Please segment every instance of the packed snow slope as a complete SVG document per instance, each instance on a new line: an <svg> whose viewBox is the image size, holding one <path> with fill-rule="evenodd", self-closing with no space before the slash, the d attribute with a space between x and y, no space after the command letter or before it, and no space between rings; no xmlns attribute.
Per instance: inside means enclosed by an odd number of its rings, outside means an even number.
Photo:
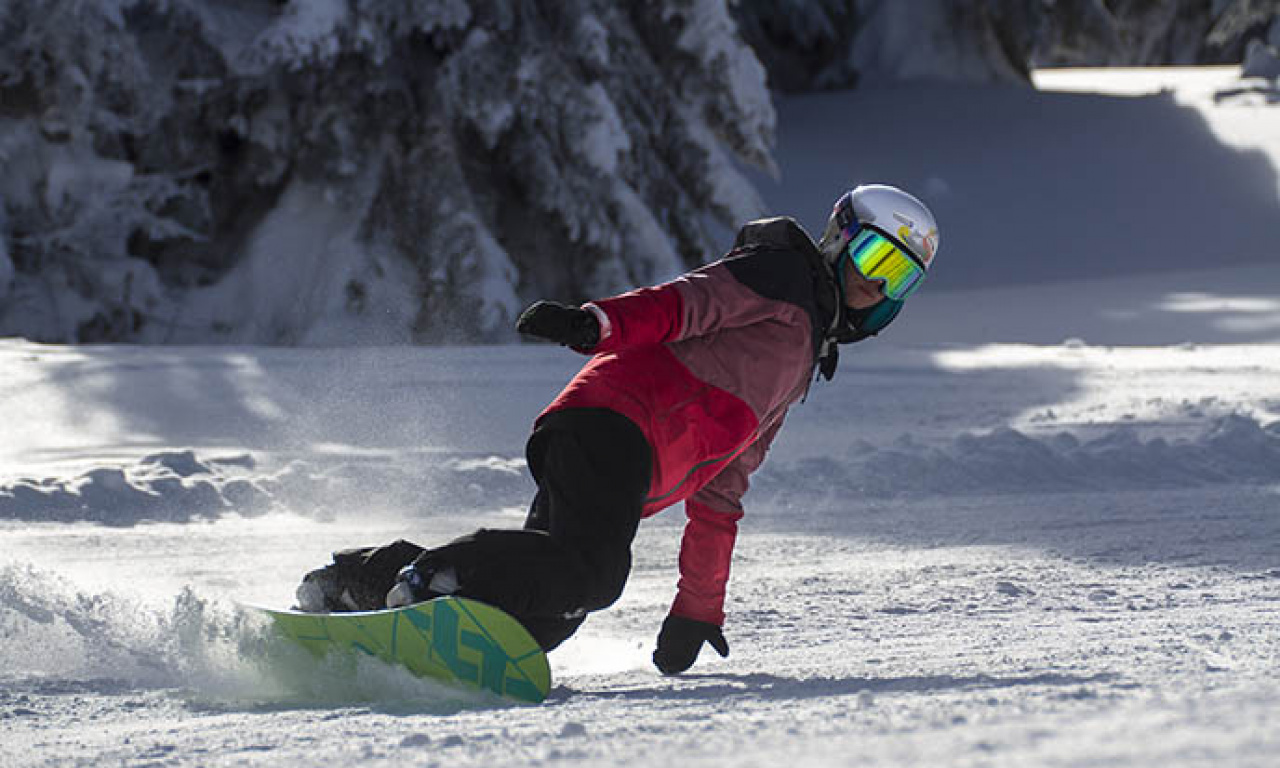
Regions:
<svg viewBox="0 0 1280 768"><path fill-rule="evenodd" d="M1069 337L1114 344L1174 344L1187 341L1233 343L1279 340L1280 248L1280 90L1273 81L1239 78L1239 67L1040 71L1035 76L1040 92L1023 93L1006 86L868 84L844 94L782 98L777 151L783 160L781 181L758 180L770 209L795 216L812 232L820 232L833 201L847 186L872 180L898 184L924 198L939 219L942 243L927 292L921 292L892 330L895 343L994 342L1058 343Z"/></svg>
<svg viewBox="0 0 1280 768"><path fill-rule="evenodd" d="M335 349L52 347L8 339L0 349L0 764L361 765L969 765L1272 766L1280 749L1274 718L1280 699L1280 271L1270 228L1279 202L1274 86L1221 70L1042 74L1041 83L1061 91L1008 95L998 111L969 91L933 91L930 141L911 119L879 132L865 172L815 157L835 124L873 140L858 114L912 115L919 89L882 87L780 103L781 184L763 192L811 225L851 177L931 189L945 232L936 278L882 338L848 349L839 374L794 411L747 498L727 607L728 660L708 653L686 676L660 677L647 658L674 591L682 512L674 508L642 526L627 594L551 657L556 684L546 705L511 709L370 664L351 679L272 640L236 603L288 604L299 576L337 548L404 538L430 544L484 526L518 525L533 489L521 455L530 421L583 361L553 346ZM1103 120L1138 159L1078 137ZM980 204L997 212L984 227L954 213ZM1088 223L1100 223L1135 235L1106 238ZM1208 241L1194 258L1180 245Z"/></svg>

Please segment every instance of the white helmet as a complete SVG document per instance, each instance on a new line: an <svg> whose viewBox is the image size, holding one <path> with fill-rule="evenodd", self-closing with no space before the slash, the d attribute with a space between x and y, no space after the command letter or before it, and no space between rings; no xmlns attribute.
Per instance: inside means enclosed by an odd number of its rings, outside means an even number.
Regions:
<svg viewBox="0 0 1280 768"><path fill-rule="evenodd" d="M828 380L833 375L838 357L833 343L852 343L876 335L890 324L902 309L905 298L896 300L887 297L872 307L855 310L844 305L843 280L838 276L841 258L860 229L870 229L885 237L916 262L926 274L938 250L939 236L936 219L920 200L896 187L878 184L860 185L842 196L836 203L818 246L829 268L840 300L820 352L821 371Z"/></svg>
<svg viewBox="0 0 1280 768"><path fill-rule="evenodd" d="M896 241L928 271L939 246L939 235L936 220L927 207L915 197L895 187L881 184L860 185L843 196L836 202L819 244L820 250L833 266L859 226L868 226Z"/></svg>

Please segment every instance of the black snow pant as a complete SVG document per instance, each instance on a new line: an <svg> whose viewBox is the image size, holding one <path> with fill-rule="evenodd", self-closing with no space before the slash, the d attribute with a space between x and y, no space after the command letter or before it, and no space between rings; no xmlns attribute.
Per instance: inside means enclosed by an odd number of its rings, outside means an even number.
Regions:
<svg viewBox="0 0 1280 768"><path fill-rule="evenodd" d="M651 478L651 449L641 430L632 421L608 409L568 409L547 415L532 434L526 447L528 465L539 488L522 530L482 529L437 548L426 549L402 540L383 547L349 550L334 554L338 567L359 570L359 580L381 595L390 590L401 567L412 562L425 572L455 571L459 585L457 594L500 607L522 622L545 651L557 647L580 627L587 613L608 607L621 596L631 568L631 545L637 531Z"/></svg>

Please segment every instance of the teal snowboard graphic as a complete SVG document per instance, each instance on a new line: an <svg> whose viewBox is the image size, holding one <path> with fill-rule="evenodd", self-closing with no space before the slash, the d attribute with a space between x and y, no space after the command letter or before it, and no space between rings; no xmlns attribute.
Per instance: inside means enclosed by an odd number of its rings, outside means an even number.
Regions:
<svg viewBox="0 0 1280 768"><path fill-rule="evenodd" d="M254 608L270 617L276 630L320 657L330 653L366 654L404 667L415 675L493 692L514 702L539 703L546 697L552 680L546 655L520 623L496 607L465 598L443 597L395 610L321 614Z"/></svg>

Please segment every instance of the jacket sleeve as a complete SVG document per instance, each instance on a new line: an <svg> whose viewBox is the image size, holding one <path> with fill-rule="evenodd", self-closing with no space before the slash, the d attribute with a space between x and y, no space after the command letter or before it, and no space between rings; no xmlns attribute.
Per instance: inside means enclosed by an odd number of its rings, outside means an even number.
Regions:
<svg viewBox="0 0 1280 768"><path fill-rule="evenodd" d="M676 598L669 613L722 626L725 619L724 604L738 522L744 516L740 500L749 487L748 477L762 462L782 423L781 418L710 482L686 501L687 524L684 530L679 557L680 578Z"/></svg>
<svg viewBox="0 0 1280 768"><path fill-rule="evenodd" d="M764 296L739 279L749 262L777 258L777 254L734 255L688 273L667 283L637 290L590 303L607 316L608 333L590 353L614 352L634 347L679 341L683 339L710 334L720 329L745 326L770 319L777 315L779 303ZM790 276L795 267L779 260L753 272L779 271Z"/></svg>

